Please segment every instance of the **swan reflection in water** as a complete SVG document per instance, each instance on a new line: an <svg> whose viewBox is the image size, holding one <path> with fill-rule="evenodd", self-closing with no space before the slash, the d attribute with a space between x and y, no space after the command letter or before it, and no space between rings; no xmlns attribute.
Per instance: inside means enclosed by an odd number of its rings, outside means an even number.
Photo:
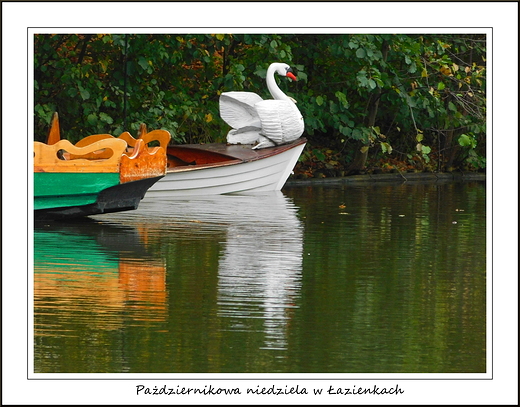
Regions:
<svg viewBox="0 0 520 407"><path fill-rule="evenodd" d="M145 216L151 219L153 214L163 213L163 227L173 220L179 225L183 222L190 222L192 233L196 233L198 228L210 232L224 229L225 237L218 261L217 297L217 316L222 318L221 329L225 331L264 332L264 342L262 347L272 349L283 349L287 348L286 329L299 297L301 289L303 238L303 227L297 215L298 209L280 190L261 194L241 195L220 195L189 199L145 198L141 203L139 210L134 212L133 216Z"/></svg>
<svg viewBox="0 0 520 407"><path fill-rule="evenodd" d="M237 220L228 226L226 246L219 260L218 298L220 315L231 320L230 330L251 329L248 322L252 319L263 319L265 336L265 348L285 349L287 345L285 331L301 289L302 254L303 248L303 232L301 224L296 215L297 210L281 192L270 196L243 199L255 199L255 206L247 205L241 206L243 213L235 214Z"/></svg>

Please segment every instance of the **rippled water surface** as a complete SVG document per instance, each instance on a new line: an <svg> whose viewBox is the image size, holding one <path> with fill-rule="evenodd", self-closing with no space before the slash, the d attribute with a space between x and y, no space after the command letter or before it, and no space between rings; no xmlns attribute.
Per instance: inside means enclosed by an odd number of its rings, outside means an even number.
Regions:
<svg viewBox="0 0 520 407"><path fill-rule="evenodd" d="M319 187L291 187L279 193L247 196L222 196L177 200L145 198L137 211L95 216L87 221L37 224L34 233L34 371L49 373L97 372L242 373L291 373L486 372L486 192L484 183L420 184Z"/></svg>

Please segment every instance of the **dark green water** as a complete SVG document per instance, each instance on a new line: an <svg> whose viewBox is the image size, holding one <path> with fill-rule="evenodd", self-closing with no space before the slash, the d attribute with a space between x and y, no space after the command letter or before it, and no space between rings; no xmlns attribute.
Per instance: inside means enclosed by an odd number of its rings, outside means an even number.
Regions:
<svg viewBox="0 0 520 407"><path fill-rule="evenodd" d="M453 183L449 184L383 185L287 188L283 193L254 196L220 196L188 200L143 200L138 211L96 216L91 221L37 225L34 234L34 372L39 373L145 372L150 373L476 373L486 372L486 196L485 183Z"/></svg>

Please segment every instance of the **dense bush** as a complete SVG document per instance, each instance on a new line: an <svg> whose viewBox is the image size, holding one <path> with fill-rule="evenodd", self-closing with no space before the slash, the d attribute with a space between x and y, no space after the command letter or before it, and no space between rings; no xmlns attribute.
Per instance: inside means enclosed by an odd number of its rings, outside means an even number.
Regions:
<svg viewBox="0 0 520 407"><path fill-rule="evenodd" d="M52 113L59 112L63 137L75 141L89 134L106 133L117 135L126 130L136 135L140 123L146 123L149 129L168 129L176 143L223 141L229 128L218 116L218 100L220 92L232 90L249 90L269 99L265 81L266 69L272 61L286 62L295 68L299 81L294 83L278 78L281 88L296 100L305 120L308 145L302 159L318 167L328 169L331 175L357 172L369 165L397 165L404 169L439 171L458 169L475 170L485 168L486 116L486 36L482 35L329 34L325 35L221 34L178 35L174 34L132 34L61 35L36 35L34 39L35 139L45 141ZM312 176L312 165L305 169Z"/></svg>

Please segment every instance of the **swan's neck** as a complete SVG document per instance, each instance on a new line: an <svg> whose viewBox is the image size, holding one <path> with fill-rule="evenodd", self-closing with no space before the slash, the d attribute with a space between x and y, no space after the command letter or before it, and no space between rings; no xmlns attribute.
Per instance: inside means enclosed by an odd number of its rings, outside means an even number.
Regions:
<svg viewBox="0 0 520 407"><path fill-rule="evenodd" d="M288 98L280 89L277 84L274 76L276 70L276 66L271 65L268 69L266 77L267 86L270 93L273 98L277 100L287 100Z"/></svg>

